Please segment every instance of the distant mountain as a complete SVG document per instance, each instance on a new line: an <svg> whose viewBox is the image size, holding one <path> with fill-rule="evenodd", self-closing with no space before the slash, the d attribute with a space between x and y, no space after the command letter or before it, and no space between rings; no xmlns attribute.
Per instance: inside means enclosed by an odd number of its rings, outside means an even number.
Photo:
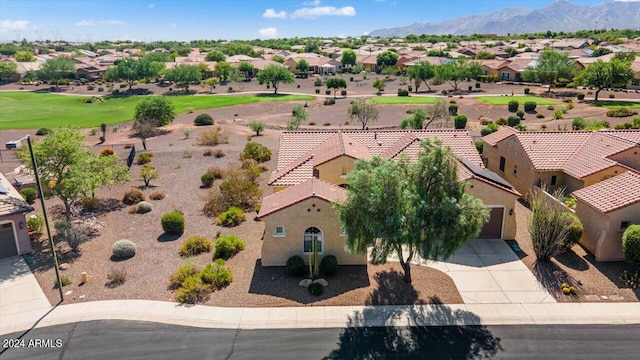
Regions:
<svg viewBox="0 0 640 360"><path fill-rule="evenodd" d="M550 30L555 31L567 31L571 32L588 29L600 28L635 29L640 28L640 2L628 2L614 1L591 6L574 4L566 0L558 0L541 9L536 10L520 7L508 7L494 12L454 18L450 20L434 23L417 23L407 26L385 29L374 30L368 34L374 37L382 37L405 36L411 34L432 34L436 35L443 34L466 35L475 33L480 34L532 33Z"/></svg>

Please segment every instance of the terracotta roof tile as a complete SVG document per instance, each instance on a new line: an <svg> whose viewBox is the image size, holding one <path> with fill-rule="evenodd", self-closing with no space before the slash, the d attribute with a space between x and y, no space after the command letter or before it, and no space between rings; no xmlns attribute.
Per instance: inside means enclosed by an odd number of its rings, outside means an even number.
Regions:
<svg viewBox="0 0 640 360"><path fill-rule="evenodd" d="M518 131L512 127L508 126L502 126L496 131L488 135L482 137L481 139L489 145L494 146L499 142L505 139L514 134L518 133Z"/></svg>
<svg viewBox="0 0 640 360"><path fill-rule="evenodd" d="M579 131L570 131L566 132L518 132L516 136L533 165L538 170L561 170L567 162L586 141L590 137L592 133Z"/></svg>
<svg viewBox="0 0 640 360"><path fill-rule="evenodd" d="M315 197L331 202L339 201L346 198L346 190L340 187L313 177L305 181L270 195L264 198L258 216L260 218L268 215L290 206L310 198Z"/></svg>
<svg viewBox="0 0 640 360"><path fill-rule="evenodd" d="M562 170L575 177L580 178L608 168L617 164L617 162L608 158L610 156L621 151L628 149L633 146L632 142L606 134L596 132L591 135L564 166Z"/></svg>
<svg viewBox="0 0 640 360"><path fill-rule="evenodd" d="M630 171L624 173L585 188L578 190L573 193L579 200L583 201L601 212L606 213L640 202L640 174Z"/></svg>

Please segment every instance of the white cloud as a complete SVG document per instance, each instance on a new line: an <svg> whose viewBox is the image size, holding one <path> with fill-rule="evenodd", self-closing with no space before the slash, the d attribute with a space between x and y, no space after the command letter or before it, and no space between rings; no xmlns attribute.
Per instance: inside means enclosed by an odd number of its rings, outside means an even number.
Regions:
<svg viewBox="0 0 640 360"><path fill-rule="evenodd" d="M341 8L337 8L332 6L322 6L324 7L302 8L295 11L291 14L291 18L303 18L312 19L323 16L355 16L356 12L355 8L351 6L346 6Z"/></svg>
<svg viewBox="0 0 640 360"><path fill-rule="evenodd" d="M24 20L0 20L0 32L6 32L10 30L26 30L30 29L28 21Z"/></svg>
<svg viewBox="0 0 640 360"><path fill-rule="evenodd" d="M286 14L287 15L285 11L281 11L277 12L272 8L268 8L270 9L266 9L262 16L264 18L273 19L278 18L282 19L286 18Z"/></svg>
<svg viewBox="0 0 640 360"><path fill-rule="evenodd" d="M259 37L262 38L275 38L278 36L277 31L278 30L274 27L269 27L267 28L259 29L258 32Z"/></svg>
<svg viewBox="0 0 640 360"><path fill-rule="evenodd" d="M172 23L171 26L171 28L177 28L177 23Z"/></svg>
<svg viewBox="0 0 640 360"><path fill-rule="evenodd" d="M312 0L314 1L304 2L303 5L308 6L316 6L320 5L321 1L319 0Z"/></svg>
<svg viewBox="0 0 640 360"><path fill-rule="evenodd" d="M126 23L122 21L118 20L114 20L110 19L111 20L102 20L98 21L92 20L82 20L74 24L77 26L88 26L109 25L125 25Z"/></svg>
<svg viewBox="0 0 640 360"><path fill-rule="evenodd" d="M149 9L153 9L155 6L156 5L152 3L148 5L148 7Z"/></svg>

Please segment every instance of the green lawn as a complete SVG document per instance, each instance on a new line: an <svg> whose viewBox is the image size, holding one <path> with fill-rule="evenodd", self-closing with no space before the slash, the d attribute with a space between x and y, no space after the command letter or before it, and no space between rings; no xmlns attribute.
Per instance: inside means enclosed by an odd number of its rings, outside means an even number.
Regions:
<svg viewBox="0 0 640 360"><path fill-rule="evenodd" d="M594 107L595 106L609 108L626 107L636 109L640 109L640 102L634 101L628 101L630 102L622 101L599 101L597 102L593 102Z"/></svg>
<svg viewBox="0 0 640 360"><path fill-rule="evenodd" d="M33 129L43 127L59 127L72 126L81 128L98 126L102 123L111 124L131 120L134 116L136 104L146 96L138 96L106 98L104 102L84 103L88 96L69 96L53 94L28 92L0 92L0 129ZM169 96L175 107L176 113L185 113L189 108L196 110L238 105L266 101L314 100L315 96L303 95L285 95L223 96L186 96Z"/></svg>
<svg viewBox="0 0 640 360"><path fill-rule="evenodd" d="M419 97L373 97L372 99L373 103L378 104L384 105L389 104L432 104L438 102L442 102L443 100L436 97L429 97L421 96Z"/></svg>
<svg viewBox="0 0 640 360"><path fill-rule="evenodd" d="M515 100L519 102L522 106L526 102L534 102L538 105L557 105L561 103L550 99L533 96L479 96L474 99L493 105L508 105L509 101Z"/></svg>

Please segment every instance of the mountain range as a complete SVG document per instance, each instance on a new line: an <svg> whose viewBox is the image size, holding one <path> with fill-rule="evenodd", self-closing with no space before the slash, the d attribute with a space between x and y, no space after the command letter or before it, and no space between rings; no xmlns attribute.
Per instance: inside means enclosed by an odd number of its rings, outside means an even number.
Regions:
<svg viewBox="0 0 640 360"><path fill-rule="evenodd" d="M392 28L379 29L370 32L368 36L377 37L386 37L427 34L439 35L444 34L460 35L479 34L505 34L534 33L548 30L574 32L579 30L611 28L622 29L640 29L640 2L614 1L589 6L574 4L566 0L557 0L543 8L536 10L523 7L508 7L494 12L453 18L445 21L430 23L415 23L411 25Z"/></svg>

